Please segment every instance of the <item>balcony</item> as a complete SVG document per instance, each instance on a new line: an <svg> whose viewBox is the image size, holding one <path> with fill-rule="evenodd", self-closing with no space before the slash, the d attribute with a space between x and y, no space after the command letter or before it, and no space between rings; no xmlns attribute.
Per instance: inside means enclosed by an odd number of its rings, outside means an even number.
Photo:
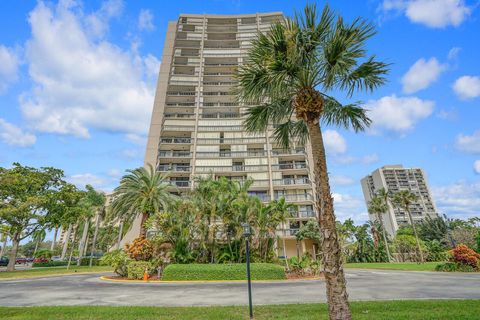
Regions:
<svg viewBox="0 0 480 320"><path fill-rule="evenodd" d="M186 165L185 166L173 165L164 164L160 164L157 169L158 171L163 172L189 172L191 171L191 167Z"/></svg>
<svg viewBox="0 0 480 320"><path fill-rule="evenodd" d="M233 158L240 157L250 157L265 156L267 152L263 151L221 151L217 152L197 152L196 155L199 158L212 158L225 157L229 158L229 157Z"/></svg>
<svg viewBox="0 0 480 320"><path fill-rule="evenodd" d="M195 118L195 114L191 113L165 113L164 116L166 118L177 118L175 119L184 118Z"/></svg>
<svg viewBox="0 0 480 320"><path fill-rule="evenodd" d="M207 119L226 118L237 118L241 117L239 113L227 112L224 113L205 113L201 114L201 118Z"/></svg>
<svg viewBox="0 0 480 320"><path fill-rule="evenodd" d="M195 103L194 102L191 102L187 103L166 103L166 106L169 107L194 107L195 105Z"/></svg>
<svg viewBox="0 0 480 320"><path fill-rule="evenodd" d="M191 138L179 137L174 137L170 138L162 138L160 139L160 143L167 143L184 144L190 144L192 139Z"/></svg>
<svg viewBox="0 0 480 320"><path fill-rule="evenodd" d="M305 169L307 168L307 164L304 162L296 162L294 163L273 164L272 167L272 168L278 170L288 170L301 169Z"/></svg>
<svg viewBox="0 0 480 320"><path fill-rule="evenodd" d="M198 144L237 144L235 143L242 144L263 144L266 142L265 138L259 138L261 137L257 138L198 138L197 141Z"/></svg>
<svg viewBox="0 0 480 320"><path fill-rule="evenodd" d="M279 194L275 195L275 200L278 200L284 197L287 202L308 201L313 201L313 196L310 194L307 193L303 194L283 194L285 195Z"/></svg>
<svg viewBox="0 0 480 320"><path fill-rule="evenodd" d="M305 149L288 150L278 149L273 149L271 152L271 154L275 156L282 155L302 155L306 154Z"/></svg>
<svg viewBox="0 0 480 320"><path fill-rule="evenodd" d="M159 151L158 157L173 158L182 158L191 157L192 155L193 154L189 151Z"/></svg>
<svg viewBox="0 0 480 320"><path fill-rule="evenodd" d="M235 126L198 126L198 130L199 132L204 131L202 132L209 131L244 131L243 126L239 125Z"/></svg>
<svg viewBox="0 0 480 320"><path fill-rule="evenodd" d="M196 171L205 173L212 172L238 172L259 171L267 171L269 166L265 165L233 165L231 166L196 166Z"/></svg>
<svg viewBox="0 0 480 320"><path fill-rule="evenodd" d="M205 107L239 107L239 104L235 102L204 102L203 105Z"/></svg>
<svg viewBox="0 0 480 320"><path fill-rule="evenodd" d="M276 185L301 185L310 184L310 180L307 178L285 178L283 179L276 179L272 180L273 184Z"/></svg>
<svg viewBox="0 0 480 320"><path fill-rule="evenodd" d="M183 92L177 91L169 91L168 90L167 95L172 96L195 96L196 94L196 92L194 91L187 91Z"/></svg>
<svg viewBox="0 0 480 320"><path fill-rule="evenodd" d="M175 181L171 180L170 183L171 184L174 186L181 188L187 188L191 186L191 185L190 181Z"/></svg>
<svg viewBox="0 0 480 320"><path fill-rule="evenodd" d="M164 131L194 131L195 127L193 126L180 126L164 125L163 128Z"/></svg>

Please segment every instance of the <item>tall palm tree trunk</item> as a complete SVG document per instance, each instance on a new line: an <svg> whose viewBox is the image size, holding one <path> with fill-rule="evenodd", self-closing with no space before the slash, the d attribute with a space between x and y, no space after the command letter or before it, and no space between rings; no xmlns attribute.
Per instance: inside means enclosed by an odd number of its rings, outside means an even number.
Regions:
<svg viewBox="0 0 480 320"><path fill-rule="evenodd" d="M74 235L73 238L70 252L68 260L67 269L67 271L70 267L73 254L75 246L77 232L77 226L76 224L73 230Z"/></svg>
<svg viewBox="0 0 480 320"><path fill-rule="evenodd" d="M10 251L9 260L6 271L13 271L15 270L15 266L18 249L20 241L20 233L16 231L11 239L12 241L12 250Z"/></svg>
<svg viewBox="0 0 480 320"><path fill-rule="evenodd" d="M93 255L94 253L95 255L97 237L98 233L99 226L100 222L101 219L100 214L97 213L96 221L95 225L95 229L92 242L92 246L90 254L89 267L92 267Z"/></svg>
<svg viewBox="0 0 480 320"><path fill-rule="evenodd" d="M322 241L323 269L326 281L326 288L327 300L329 308L329 316L331 320L348 320L352 318L348 299L348 294L346 288L346 282L342 264L342 257L340 244L337 231L333 205L333 199L330 190L326 159L325 149L321 131L318 121L307 121L314 162L314 169L316 192L317 193L316 206L319 213L319 225L322 236Z"/></svg>
<svg viewBox="0 0 480 320"><path fill-rule="evenodd" d="M68 247L68 244L70 240L71 233L72 233L73 226L74 225L70 224L69 225L65 239L62 250L61 259L62 260L64 260L65 259Z"/></svg>
<svg viewBox="0 0 480 320"><path fill-rule="evenodd" d="M378 213L378 218L381 225L382 231L382 235L384 242L387 255L388 261L389 262L391 262L391 257L388 245L388 241L387 240L385 228L383 222L382 214L380 213Z"/></svg>
<svg viewBox="0 0 480 320"><path fill-rule="evenodd" d="M420 256L420 262L422 263L424 262L424 258L423 253L421 249L420 243L418 235L415 224L414 223L413 218L410 211L408 207L405 208L409 217L409 219L413 229L415 238L416 238L416 242L417 250Z"/></svg>
<svg viewBox="0 0 480 320"><path fill-rule="evenodd" d="M140 237L146 238L146 230L145 226L144 226L149 216L149 214L144 212L145 213L142 213L140 229Z"/></svg>
<svg viewBox="0 0 480 320"><path fill-rule="evenodd" d="M84 254L84 250L86 245L88 234L89 222L89 218L86 218L86 222L85 220L82 236L79 246L79 251L77 263L77 267L81 265L81 260Z"/></svg>
<svg viewBox="0 0 480 320"><path fill-rule="evenodd" d="M4 255L5 251L8 238L8 235L7 234L3 234L4 239L2 245L1 249L0 250L0 258Z"/></svg>
<svg viewBox="0 0 480 320"><path fill-rule="evenodd" d="M117 251L118 250L120 249L120 245L122 237L124 223L123 218L120 222L118 237L116 247Z"/></svg>
<svg viewBox="0 0 480 320"><path fill-rule="evenodd" d="M54 236L51 244L50 251L53 251L55 247L56 243L57 236L59 229L58 227L55 227Z"/></svg>

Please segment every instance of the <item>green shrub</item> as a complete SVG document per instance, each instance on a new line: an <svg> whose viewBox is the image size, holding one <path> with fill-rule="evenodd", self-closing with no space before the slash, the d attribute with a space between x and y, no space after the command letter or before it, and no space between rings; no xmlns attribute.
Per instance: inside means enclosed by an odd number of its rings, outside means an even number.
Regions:
<svg viewBox="0 0 480 320"><path fill-rule="evenodd" d="M437 265L435 268L436 271L449 272L475 272L474 268L469 265L464 265L459 263L453 262L448 262Z"/></svg>
<svg viewBox="0 0 480 320"><path fill-rule="evenodd" d="M105 265L113 267L115 273L122 277L128 276L127 269L128 264L131 260L127 254L123 250L119 249L105 254L99 261L100 265Z"/></svg>
<svg viewBox="0 0 480 320"><path fill-rule="evenodd" d="M44 250L40 250L35 254L35 258L45 258L50 259L52 257L53 253L52 251L45 249Z"/></svg>
<svg viewBox="0 0 480 320"><path fill-rule="evenodd" d="M54 267L61 266L65 266L69 263L66 261L50 261L48 262L34 262L32 265L32 267Z"/></svg>
<svg viewBox="0 0 480 320"><path fill-rule="evenodd" d="M89 266L90 258L91 257L83 257L81 260L81 266ZM94 257L93 259L92 257L92 266L98 266L99 264L99 258Z"/></svg>
<svg viewBox="0 0 480 320"><path fill-rule="evenodd" d="M154 270L152 265L150 262L146 261L129 261L127 269L128 279L136 280L140 280L143 279L145 270L149 275Z"/></svg>
<svg viewBox="0 0 480 320"><path fill-rule="evenodd" d="M181 281L198 280L247 280L246 268L246 264L171 264L166 267L163 273L162 280L170 281L177 280ZM284 267L275 264L261 263L251 263L251 278L254 280L277 280L286 279L285 274Z"/></svg>

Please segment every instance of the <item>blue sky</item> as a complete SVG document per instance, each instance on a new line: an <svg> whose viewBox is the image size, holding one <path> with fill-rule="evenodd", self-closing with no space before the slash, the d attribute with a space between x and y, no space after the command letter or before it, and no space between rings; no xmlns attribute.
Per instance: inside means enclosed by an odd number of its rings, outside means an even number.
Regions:
<svg viewBox="0 0 480 320"><path fill-rule="evenodd" d="M69 180L80 186L89 183L103 190L112 190L125 169L141 166L143 162L145 139L153 103L154 90L168 21L177 19L179 13L207 13L224 14L281 11L288 15L303 8L305 1L205 1L29 1L4 0L0 2L0 166L9 166L14 162L35 166L54 166L64 170ZM368 19L377 26L378 34L368 43L368 49L379 58L392 64L387 84L372 94L356 94L353 99L365 102L375 123L368 132L357 134L334 128L324 128L337 215L342 220L350 217L359 222L366 221L367 217L359 180L377 167L388 164L423 167L427 172L436 203L441 212L453 217L479 216L480 206L480 66L478 62L480 48L480 10L478 1L444 0L369 0L365 1L329 1L331 7L349 21L358 16Z"/></svg>

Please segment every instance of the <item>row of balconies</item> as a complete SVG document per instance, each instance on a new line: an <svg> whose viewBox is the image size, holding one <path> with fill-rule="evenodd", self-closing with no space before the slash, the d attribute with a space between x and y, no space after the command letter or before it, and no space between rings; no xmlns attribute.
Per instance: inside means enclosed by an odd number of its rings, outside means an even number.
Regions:
<svg viewBox="0 0 480 320"><path fill-rule="evenodd" d="M207 173L212 172L249 172L268 171L268 165L240 165L218 166L196 166L196 172L203 172ZM297 164L288 165L282 164L272 164L271 166L272 170L278 171L289 170L302 170L307 169L306 163L301 164L297 163Z"/></svg>
<svg viewBox="0 0 480 320"><path fill-rule="evenodd" d="M196 153L196 157L201 158L206 158L225 157L229 158L246 157L250 157L267 156L267 150L258 150L236 151L229 151L214 151L216 152L198 151ZM160 150L158 157L192 157L193 153L191 151L175 150ZM288 155L305 155L305 151L286 150L281 152L271 152L271 155L275 156ZM279 164L280 166L291 169L298 168L303 168L303 162L298 163L285 163ZM189 138L183 138L179 139L175 138L161 138L166 140L163 141L185 141ZM174 142L166 142L168 143L176 143ZM161 143L166 143L162 141L161 141ZM183 143L189 143L188 141Z"/></svg>
<svg viewBox="0 0 480 320"><path fill-rule="evenodd" d="M240 118L240 114L238 113L230 112L226 112L222 113L218 112L216 113L203 113L199 115L200 118L207 119L216 119L235 118ZM195 118L196 113L165 113L164 116L166 118L171 118L180 119L189 118L187 119Z"/></svg>

